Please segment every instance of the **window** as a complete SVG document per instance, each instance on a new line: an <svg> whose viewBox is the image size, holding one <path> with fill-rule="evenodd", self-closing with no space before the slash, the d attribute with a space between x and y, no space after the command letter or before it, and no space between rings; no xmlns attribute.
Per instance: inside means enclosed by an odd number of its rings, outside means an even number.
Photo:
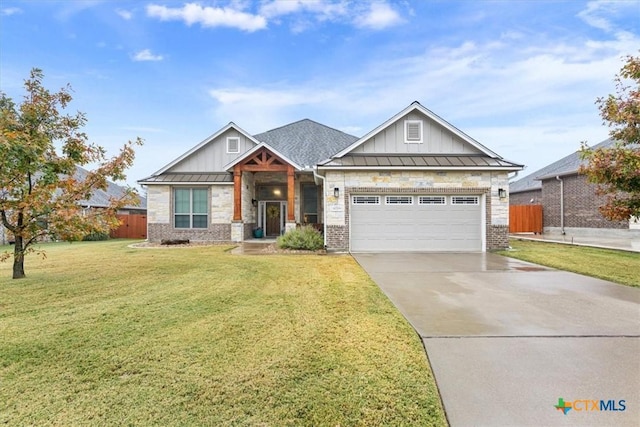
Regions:
<svg viewBox="0 0 640 427"><path fill-rule="evenodd" d="M304 223L318 223L318 186L311 184L302 184L302 218Z"/></svg>
<svg viewBox="0 0 640 427"><path fill-rule="evenodd" d="M174 224L175 228L208 228L208 190L205 188L176 188L174 191Z"/></svg>
<svg viewBox="0 0 640 427"><path fill-rule="evenodd" d="M412 205L413 203L413 197L411 196L386 196L385 204L390 205Z"/></svg>
<svg viewBox="0 0 640 427"><path fill-rule="evenodd" d="M423 143L423 120L405 120L404 125L405 123L405 143Z"/></svg>
<svg viewBox="0 0 640 427"><path fill-rule="evenodd" d="M445 196L420 196L419 199L419 204L424 205L444 205L446 204L446 200Z"/></svg>
<svg viewBox="0 0 640 427"><path fill-rule="evenodd" d="M379 205L380 203L379 196L353 196L352 200L354 205L362 204Z"/></svg>
<svg viewBox="0 0 640 427"><path fill-rule="evenodd" d="M227 153L239 153L240 138L238 137L228 137L227 140Z"/></svg>
<svg viewBox="0 0 640 427"><path fill-rule="evenodd" d="M455 205L478 205L479 203L479 197L477 196L452 196L451 199L451 203Z"/></svg>

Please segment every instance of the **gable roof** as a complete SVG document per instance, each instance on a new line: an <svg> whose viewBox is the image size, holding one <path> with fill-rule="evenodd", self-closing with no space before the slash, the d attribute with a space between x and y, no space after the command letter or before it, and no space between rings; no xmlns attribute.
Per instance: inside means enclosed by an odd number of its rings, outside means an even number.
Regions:
<svg viewBox="0 0 640 427"><path fill-rule="evenodd" d="M231 162L224 166L224 170L230 170L237 164L243 161L252 155L263 147L270 151L284 161L288 163L298 170L302 170L304 168L298 164L282 154L276 150L272 147L263 142L260 143L252 149L243 154Z"/></svg>
<svg viewBox="0 0 640 427"><path fill-rule="evenodd" d="M138 182L148 182L152 178L165 172L192 154L208 144L227 131L232 128L253 142L257 145L260 143L256 139L234 123L230 121L230 123L189 150L162 168L154 173L149 177L141 180Z"/></svg>
<svg viewBox="0 0 640 427"><path fill-rule="evenodd" d="M110 199L113 198L117 199L122 197L125 191L124 187L109 181L108 182L107 190L94 190L89 200L82 200L78 201L78 204L89 207L108 207L110 203ZM139 194L140 204L138 205L127 205L123 208L130 209L147 209L147 199ZM80 181L84 181L89 173L86 169L76 166L76 171L74 178Z"/></svg>
<svg viewBox="0 0 640 427"><path fill-rule="evenodd" d="M516 193L542 189L542 179L558 176L572 175L577 173L581 165L586 164L586 160L581 160L579 150L572 153L510 184L509 189L510 193ZM593 149L603 148L607 148L615 144L614 139L608 139L592 147Z"/></svg>
<svg viewBox="0 0 640 427"><path fill-rule="evenodd" d="M493 158L502 158L474 139L423 106L416 100L407 107L379 126L336 154L331 157L335 158L342 157L383 131L392 125L404 116L414 111L418 111L454 134L486 155Z"/></svg>
<svg viewBox="0 0 640 427"><path fill-rule="evenodd" d="M304 119L254 136L255 139L284 154L294 162L303 167L312 166L328 158L358 140L356 136L351 135L308 119Z"/></svg>

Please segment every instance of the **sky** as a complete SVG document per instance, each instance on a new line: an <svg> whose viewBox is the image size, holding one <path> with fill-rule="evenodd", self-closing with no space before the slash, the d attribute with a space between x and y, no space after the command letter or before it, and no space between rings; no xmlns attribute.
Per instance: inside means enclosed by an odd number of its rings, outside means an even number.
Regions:
<svg viewBox="0 0 640 427"><path fill-rule="evenodd" d="M23 83L32 67L43 69L45 86L54 91L70 83L74 98L69 112L83 111L89 120L85 130L91 141L103 146L111 156L127 141L141 136L146 143L137 149L135 163L126 176L132 187L232 121L253 135L306 118L360 137L416 101L506 159L526 166L520 178L579 149L581 140L593 145L607 138L609 130L602 122L595 100L616 91L614 79L627 55L640 55L640 1L452 0L309 1L291 0L162 1L92 0L0 0L0 90L20 103L24 95Z"/></svg>

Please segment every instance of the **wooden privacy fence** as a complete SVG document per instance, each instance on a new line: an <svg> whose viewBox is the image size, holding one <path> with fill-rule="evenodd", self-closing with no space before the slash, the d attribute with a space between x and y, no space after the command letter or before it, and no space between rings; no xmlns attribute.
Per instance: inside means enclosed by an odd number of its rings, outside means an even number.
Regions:
<svg viewBox="0 0 640 427"><path fill-rule="evenodd" d="M110 237L115 238L145 239L147 238L147 216L138 214L131 214L127 215L117 215L117 216L121 223L119 228L111 232Z"/></svg>
<svg viewBox="0 0 640 427"><path fill-rule="evenodd" d="M513 205L509 207L509 233L521 233L526 232L543 233L543 212L542 205Z"/></svg>

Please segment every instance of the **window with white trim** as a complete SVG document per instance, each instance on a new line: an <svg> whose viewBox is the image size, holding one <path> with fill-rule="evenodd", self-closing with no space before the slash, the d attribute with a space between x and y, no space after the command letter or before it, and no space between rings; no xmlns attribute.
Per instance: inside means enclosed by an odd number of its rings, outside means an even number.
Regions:
<svg viewBox="0 0 640 427"><path fill-rule="evenodd" d="M412 205L413 203L413 197L411 196L386 196L385 203L387 205Z"/></svg>
<svg viewBox="0 0 640 427"><path fill-rule="evenodd" d="M352 203L355 205L379 205L380 203L380 197L378 196L368 196L361 195L357 196L353 196L352 199Z"/></svg>
<svg viewBox="0 0 640 427"><path fill-rule="evenodd" d="M478 205L479 203L479 197L477 196L452 196L451 199L451 203L455 205Z"/></svg>
<svg viewBox="0 0 640 427"><path fill-rule="evenodd" d="M193 228L208 228L208 188L176 188L174 191L174 224L175 228L184 228L188 229Z"/></svg>
<svg viewBox="0 0 640 427"><path fill-rule="evenodd" d="M423 143L423 120L405 120L404 124L405 138L405 143Z"/></svg>
<svg viewBox="0 0 640 427"><path fill-rule="evenodd" d="M238 137L227 137L227 153L239 153L240 138Z"/></svg>
<svg viewBox="0 0 640 427"><path fill-rule="evenodd" d="M444 196L419 196L419 204L424 205L445 205L446 203L446 197Z"/></svg>

